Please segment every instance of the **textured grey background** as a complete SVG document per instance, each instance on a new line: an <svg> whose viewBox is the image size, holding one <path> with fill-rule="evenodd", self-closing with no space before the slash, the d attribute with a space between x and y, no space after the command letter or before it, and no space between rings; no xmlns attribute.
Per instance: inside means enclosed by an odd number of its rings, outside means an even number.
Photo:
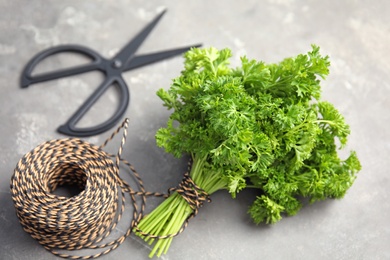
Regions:
<svg viewBox="0 0 390 260"><path fill-rule="evenodd" d="M330 200L305 206L297 216L287 217L273 226L254 226L245 212L256 194L254 190L243 192L233 201L226 192L218 192L212 197L213 202L204 206L185 232L175 239L168 254L161 259L390 259L390 210L389 193L390 143L388 130L390 126L389 100L390 88L390 2L385 0L369 1L344 0L318 1L311 0L217 1L151 1L129 0L107 1L98 0L78 1L12 1L0 0L0 235L0 259L56 259L21 229L15 214L9 191L9 181L18 160L26 153L43 141L64 137L54 130L66 120L93 90L102 75L91 74L53 81L23 89L19 89L19 76L24 65L34 54L48 47L67 43L84 44L109 58L165 6L169 11L141 48L140 52L156 51L200 42L207 46L230 47L234 54L233 64L238 64L240 54L271 63L307 51L312 43L318 44L331 60L331 74L323 84L323 99L331 101L345 116L352 129L348 149L356 150L364 168L343 200ZM161 192L177 184L185 167L185 161L174 158L155 147L154 132L163 125L169 114L155 95L156 90L162 87L168 88L173 77L177 76L182 68L182 58L175 58L129 72L124 75L131 91L131 102L126 114L131 120L130 134L124 156L134 164L145 180L147 189ZM147 259L150 248L131 235L118 250L100 259ZM117 93L110 90L82 123L86 126L110 116L116 103ZM73 59L64 57L44 64L43 69L48 68ZM84 139L99 145L109 133ZM152 208L159 201L151 201ZM123 231L119 227L115 232L119 234Z"/></svg>

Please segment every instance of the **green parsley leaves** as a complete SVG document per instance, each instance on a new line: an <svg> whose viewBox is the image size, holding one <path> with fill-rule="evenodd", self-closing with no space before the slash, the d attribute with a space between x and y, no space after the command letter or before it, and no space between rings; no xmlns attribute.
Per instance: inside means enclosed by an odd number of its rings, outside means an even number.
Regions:
<svg viewBox="0 0 390 260"><path fill-rule="evenodd" d="M167 108L173 111L166 127L159 130L156 135L158 145L178 157L187 153L195 157L200 156L208 162L208 168L203 168L204 174L219 174L226 184L226 188L233 196L247 186L259 188L263 194L257 198L249 212L256 223L265 222L274 223L281 218L280 213L295 214L302 205L296 198L300 196L310 197L311 201L324 199L328 197L341 198L352 184L360 165L354 152L345 160L338 158L337 149L345 146L350 129L343 117L331 103L320 100L321 92L320 79L325 79L329 72L329 58L320 55L319 47L313 45L311 51L293 58L288 58L277 64L269 64L241 57L242 66L234 69L229 68L229 60L232 52L228 49L218 50L214 48L202 49L193 49L185 54L185 69L180 76L173 81L172 87L168 90L159 89L158 94Z"/></svg>

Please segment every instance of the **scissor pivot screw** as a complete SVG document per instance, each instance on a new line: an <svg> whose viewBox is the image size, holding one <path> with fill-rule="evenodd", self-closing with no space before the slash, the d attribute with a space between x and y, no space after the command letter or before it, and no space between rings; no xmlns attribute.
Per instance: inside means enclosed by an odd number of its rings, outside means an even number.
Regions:
<svg viewBox="0 0 390 260"><path fill-rule="evenodd" d="M116 59L116 60L113 61L112 66L117 69L121 68L122 66L122 62L121 61Z"/></svg>

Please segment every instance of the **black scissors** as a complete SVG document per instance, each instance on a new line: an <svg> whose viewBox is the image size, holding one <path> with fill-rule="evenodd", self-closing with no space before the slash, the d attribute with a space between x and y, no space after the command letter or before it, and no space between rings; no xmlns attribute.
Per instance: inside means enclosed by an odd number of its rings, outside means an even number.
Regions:
<svg viewBox="0 0 390 260"><path fill-rule="evenodd" d="M90 136L98 134L108 130L117 123L126 111L129 101L129 91L126 83L122 77L122 72L137 68L152 63L181 54L193 47L198 47L201 45L197 45L148 54L140 55L133 55L159 21L166 11L164 10L152 21L115 56L111 59L106 59L96 52L89 48L78 45L63 45L47 49L39 53L28 62L22 73L21 80L21 87L25 88L32 84L60 78L79 74L91 71L98 70L104 73L106 78L90 97L86 100L64 125L60 126L57 131L64 134L72 136ZM113 84L118 86L120 93L120 103L114 115L105 122L92 127L79 128L75 125L85 114L106 90ZM93 61L88 64L32 76L32 72L38 63L50 56L63 52L71 52L80 54L89 58Z"/></svg>

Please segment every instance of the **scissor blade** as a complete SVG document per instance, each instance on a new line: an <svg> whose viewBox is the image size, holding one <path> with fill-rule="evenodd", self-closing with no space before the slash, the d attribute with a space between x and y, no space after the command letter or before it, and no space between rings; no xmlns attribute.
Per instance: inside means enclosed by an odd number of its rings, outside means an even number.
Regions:
<svg viewBox="0 0 390 260"><path fill-rule="evenodd" d="M137 50L147 37L154 28L164 14L165 14L166 10L164 10L140 32L114 57L114 61L118 62L119 60L120 64L121 64L125 65Z"/></svg>
<svg viewBox="0 0 390 260"><path fill-rule="evenodd" d="M201 44L191 46L174 49L170 50L153 53L134 56L129 63L124 66L123 71L125 71L133 69L140 67L156 62L182 54L192 48L201 46Z"/></svg>

